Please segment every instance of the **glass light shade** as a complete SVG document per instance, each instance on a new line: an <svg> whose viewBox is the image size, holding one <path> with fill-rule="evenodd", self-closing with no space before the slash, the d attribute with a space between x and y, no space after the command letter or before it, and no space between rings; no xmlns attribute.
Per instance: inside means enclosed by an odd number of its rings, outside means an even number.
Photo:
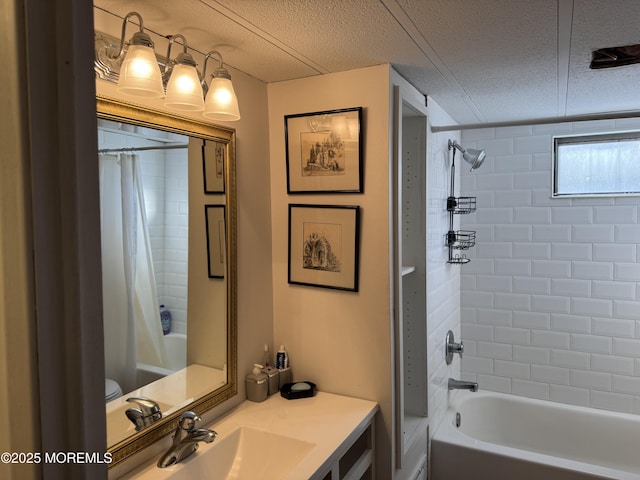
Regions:
<svg viewBox="0 0 640 480"><path fill-rule="evenodd" d="M196 68L190 65L178 64L173 67L171 75L168 81L164 106L171 109L189 111L200 111L204 110L204 98L203 91Z"/></svg>
<svg viewBox="0 0 640 480"><path fill-rule="evenodd" d="M203 115L207 118L212 120L229 121L235 121L241 118L238 106L238 102L231 80L223 77L214 77L209 88L205 102L205 107Z"/></svg>
<svg viewBox="0 0 640 480"><path fill-rule="evenodd" d="M151 98L160 98L164 96L164 92L160 70L153 49L147 46L141 45L131 45L121 66L117 88L118 92L129 95L139 96Z"/></svg>

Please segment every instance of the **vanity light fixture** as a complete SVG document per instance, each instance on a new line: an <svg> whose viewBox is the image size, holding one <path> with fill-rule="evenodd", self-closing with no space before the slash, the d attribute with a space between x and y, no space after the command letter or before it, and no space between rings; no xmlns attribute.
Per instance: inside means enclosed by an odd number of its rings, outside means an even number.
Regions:
<svg viewBox="0 0 640 480"><path fill-rule="evenodd" d="M204 102L203 90L199 74L196 68L196 64L193 58L187 51L187 41L183 35L179 34L170 37L167 55L167 59L170 59L171 47L175 39L179 37L183 42L183 52L180 53L173 62L169 61L169 66L165 71L165 78L168 78L164 106L170 109L189 111L203 111L205 107Z"/></svg>
<svg viewBox="0 0 640 480"><path fill-rule="evenodd" d="M142 17L136 12L129 12L123 20L120 44L118 54L114 56L109 51L107 54L111 60L118 60L124 55L126 26L129 19L135 16L139 22L139 31L134 34L129 42L129 47L121 66L117 89L120 93L153 98L161 98L164 94L161 72L153 49L154 45L149 35L144 32Z"/></svg>
<svg viewBox="0 0 640 480"><path fill-rule="evenodd" d="M158 58L154 51L154 45L149 35L144 32L142 18L138 12L129 12L123 21L119 48L111 42L107 35L96 33L96 51L95 70L99 78L116 83L118 92L128 95L152 98L164 98L164 106L168 109L184 111L202 111L206 119L224 121L235 121L240 119L237 97L234 90L230 74L224 66L221 53L215 50L206 53L202 74L197 69L193 57L188 51L186 38L180 34L169 36L169 44L166 59ZM126 26L131 17L137 17L140 30L125 44ZM210 86L206 82L206 74L207 60L214 56L219 63L213 74ZM172 60L170 56L172 44L176 39L180 39L184 50Z"/></svg>
<svg viewBox="0 0 640 480"><path fill-rule="evenodd" d="M237 99L229 72L224 68L222 55L217 51L213 50L206 54L203 69L203 77L205 78L208 59L217 55L219 63L218 66L214 71L210 85L207 87L205 82L203 82L208 91L206 95L204 111L203 115L208 119L226 121L235 121L241 119Z"/></svg>

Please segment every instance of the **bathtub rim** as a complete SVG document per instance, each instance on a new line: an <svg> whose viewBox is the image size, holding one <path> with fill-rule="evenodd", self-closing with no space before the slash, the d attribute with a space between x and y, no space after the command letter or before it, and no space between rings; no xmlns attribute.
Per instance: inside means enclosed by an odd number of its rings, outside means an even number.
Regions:
<svg viewBox="0 0 640 480"><path fill-rule="evenodd" d="M540 463L561 469L618 480L640 480L640 475L626 470L620 470L599 465L502 445L474 438L459 430L455 425L456 413L464 403L480 397L487 398L502 398L506 397L510 400L524 404L550 406L563 410L575 410L593 414L595 409L598 415L602 415L609 418L623 419L632 415L580 406L567 404L504 393L480 390L475 392L457 390L450 392L448 406L443 420L430 441L452 445L456 447L482 451L496 456L521 459L526 462Z"/></svg>

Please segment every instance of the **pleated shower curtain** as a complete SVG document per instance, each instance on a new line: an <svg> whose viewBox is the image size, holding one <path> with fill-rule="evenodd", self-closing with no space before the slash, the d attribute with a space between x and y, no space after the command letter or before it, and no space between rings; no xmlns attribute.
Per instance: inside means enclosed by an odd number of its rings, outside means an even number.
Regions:
<svg viewBox="0 0 640 480"><path fill-rule="evenodd" d="M137 154L104 155L100 157L100 180L103 286L103 291L106 376L117 381L125 393L137 388L136 375L136 364L141 363L162 367L166 366L162 328L159 318L158 300L149 235L146 217L142 179Z"/></svg>

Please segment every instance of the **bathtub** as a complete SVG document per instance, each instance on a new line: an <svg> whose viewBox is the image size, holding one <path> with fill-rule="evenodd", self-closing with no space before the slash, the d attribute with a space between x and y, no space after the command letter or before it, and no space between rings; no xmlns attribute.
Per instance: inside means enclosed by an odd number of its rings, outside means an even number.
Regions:
<svg viewBox="0 0 640 480"><path fill-rule="evenodd" d="M455 391L450 396L450 402L445 418L433 437L431 444L431 480L467 479L570 480L576 479L614 479L621 480L640 479L640 416L615 413L498 393ZM459 427L456 426L456 414L460 416Z"/></svg>
<svg viewBox="0 0 640 480"><path fill-rule="evenodd" d="M162 368L157 366L140 363L137 364L136 379L138 386L146 385L152 382L171 374L180 369L185 368L186 364L186 335L172 332L163 336L167 363L166 368Z"/></svg>

